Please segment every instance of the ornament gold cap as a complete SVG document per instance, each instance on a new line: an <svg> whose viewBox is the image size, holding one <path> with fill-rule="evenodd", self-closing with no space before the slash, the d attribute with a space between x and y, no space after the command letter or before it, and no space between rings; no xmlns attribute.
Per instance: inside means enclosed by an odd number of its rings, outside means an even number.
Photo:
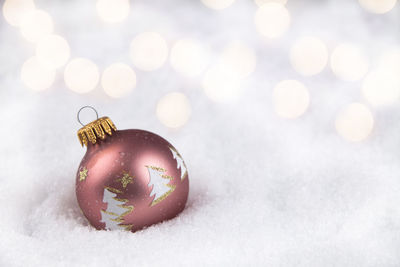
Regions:
<svg viewBox="0 0 400 267"><path fill-rule="evenodd" d="M82 146L86 146L90 143L94 144L96 143L98 139L104 140L107 136L106 134L110 135L111 136L113 132L117 130L116 127L109 117L102 117L86 125L80 129L78 131L78 137L80 142Z"/></svg>
<svg viewBox="0 0 400 267"><path fill-rule="evenodd" d="M84 106L78 111L77 118L78 122L84 127L78 130L78 137L80 142L82 146L88 146L89 142L95 144L99 138L103 140L107 137L106 133L111 136L113 132L117 130L116 127L110 118L106 117L98 118L98 114L96 109L91 106ZM97 118L95 121L91 122L86 125L82 124L80 117L80 113L84 108L89 108L93 110L96 114Z"/></svg>

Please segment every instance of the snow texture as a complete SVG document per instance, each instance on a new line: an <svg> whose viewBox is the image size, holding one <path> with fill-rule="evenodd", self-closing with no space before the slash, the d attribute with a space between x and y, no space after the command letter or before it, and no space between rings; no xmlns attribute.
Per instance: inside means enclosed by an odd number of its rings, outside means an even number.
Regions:
<svg viewBox="0 0 400 267"><path fill-rule="evenodd" d="M356 0L333 0L329 1L289 0L287 4L292 20L289 31L280 39L273 41L264 40L257 34L253 22L256 5L250 0L238 0L234 5L223 11L209 10L198 0L174 0L132 1L130 17L124 22L116 25L106 25L97 18L94 1L63 1L37 0L36 5L50 13L54 19L56 32L66 37L70 44L72 55L91 58L103 69L111 63L121 61L129 64L129 43L136 34L145 31L159 31L168 41L169 45L181 37L197 38L209 46L212 54L218 55L230 40L240 39L255 49L258 61L256 70L243 84L244 94L235 103L217 104L208 99L201 88L201 79L188 79L176 73L168 64L153 73L136 70L138 83L134 91L123 99L111 99L99 87L89 94L79 95L66 88L61 69L51 90L38 93L25 88L19 77L22 63L34 54L34 46L23 40L20 33L0 18L0 111L1 135L0 178L0 266L278 266L400 266L400 167L399 160L400 136L400 104L374 110L375 125L372 135L362 143L348 143L336 133L334 123L337 112L345 105L354 101L364 102L360 90L361 82L341 82L327 68L318 75L305 78L295 72L289 63L288 52L294 40L305 35L317 36L327 43L330 51L339 42L355 42L364 46L373 66L382 52L400 43L400 4L388 14L374 15L362 9ZM78 206L74 191L76 170L86 149L80 147L76 134L80 126L76 121L76 112L81 107L88 104L96 107L100 113L111 117L119 129L138 128L152 131L166 138L179 150L187 165L190 182L190 193L186 209L176 218L135 233L120 231L98 231L89 226ZM272 87L282 79L299 79L310 89L311 105L302 118L287 120L277 117L273 110ZM179 130L169 130L156 119L155 110L158 99L172 90L187 94L192 106L192 115L187 124Z"/></svg>

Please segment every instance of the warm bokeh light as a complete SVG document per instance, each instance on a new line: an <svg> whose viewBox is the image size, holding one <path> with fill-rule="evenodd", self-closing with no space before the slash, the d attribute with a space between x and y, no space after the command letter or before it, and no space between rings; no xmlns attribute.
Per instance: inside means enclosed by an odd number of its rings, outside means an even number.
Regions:
<svg viewBox="0 0 400 267"><path fill-rule="evenodd" d="M127 65L123 63L114 63L105 69L102 75L101 82L103 88L106 94L114 98L118 98L127 95L136 85L136 75L134 71Z"/></svg>
<svg viewBox="0 0 400 267"><path fill-rule="evenodd" d="M251 74L255 70L256 66L256 56L254 51L243 43L239 41L236 41L229 44L224 50L222 54L221 60L223 65L227 65L231 67L233 71L234 71L238 74L240 78L244 78Z"/></svg>
<svg viewBox="0 0 400 267"><path fill-rule="evenodd" d="M321 72L327 64L329 55L328 50L324 42L317 38L311 37L303 37L305 38L298 39L291 48L290 53L290 60L293 67L297 72L303 75L307 76L314 75Z"/></svg>
<svg viewBox="0 0 400 267"><path fill-rule="evenodd" d="M209 60L209 56L206 50L202 44L192 39L181 39L176 42L171 49L170 60L171 66L178 72L186 76L190 77L194 77L200 75L205 69L207 65Z"/></svg>
<svg viewBox="0 0 400 267"><path fill-rule="evenodd" d="M100 18L104 21L110 23L117 23L122 21L127 18L130 12L130 4L129 0L97 0L96 7L97 12Z"/></svg>
<svg viewBox="0 0 400 267"><path fill-rule="evenodd" d="M10 25L19 27L21 21L28 13L32 12L35 8L35 6L33 0L6 0L3 5L2 11L5 19Z"/></svg>
<svg viewBox="0 0 400 267"><path fill-rule="evenodd" d="M64 72L64 79L67 87L73 91L79 93L86 93L93 90L97 85L99 81L99 76L100 76L98 68L96 64L89 60L84 58L75 58L70 61L66 66Z"/></svg>
<svg viewBox="0 0 400 267"><path fill-rule="evenodd" d="M130 57L133 63L138 69L146 71L151 71L155 70L159 68L164 64L167 59L168 55L168 48L167 43L161 35L155 32L145 32L136 36L132 41L130 47Z"/></svg>
<svg viewBox="0 0 400 267"><path fill-rule="evenodd" d="M201 0L203 4L209 8L213 9L218 10L224 9L230 6L234 3L235 0Z"/></svg>
<svg viewBox="0 0 400 267"><path fill-rule="evenodd" d="M203 88L207 96L214 101L219 102L230 102L236 100L240 95L242 91L240 84L241 81L237 74L233 69L226 65L219 64L209 69L205 74L202 82Z"/></svg>
<svg viewBox="0 0 400 267"><path fill-rule="evenodd" d="M288 11L283 4L272 2L271 3L267 3L258 8L255 17L255 24L257 29L259 33L269 38L277 38L281 36L286 32L289 27L290 23L290 15Z"/></svg>
<svg viewBox="0 0 400 267"><path fill-rule="evenodd" d="M332 52L330 64L331 64L331 68L335 75L339 78L346 81L355 81L359 80L367 73L369 65L369 61L362 51L358 46L351 44L340 44Z"/></svg>
<svg viewBox="0 0 400 267"><path fill-rule="evenodd" d="M370 110L364 105L360 103L352 103L341 110L337 116L335 124L337 132L344 138L349 141L356 142L362 141L366 139L370 134L373 128L374 122L373 116Z"/></svg>
<svg viewBox="0 0 400 267"><path fill-rule="evenodd" d="M31 89L37 91L41 91L49 88L54 82L56 73L55 70L48 68L39 62L36 57L30 57L23 65L21 71L21 79L26 86Z"/></svg>
<svg viewBox="0 0 400 267"><path fill-rule="evenodd" d="M276 114L281 117L289 119L293 119L298 117L302 115L307 109L309 105L310 101L309 93L307 88L303 84L298 81L294 80L285 80L280 82L275 86L274 91L274 105Z"/></svg>
<svg viewBox="0 0 400 267"><path fill-rule="evenodd" d="M255 3L259 6L261 6L267 3L274 2L276 2L282 4L286 4L287 2L287 0L255 0Z"/></svg>
<svg viewBox="0 0 400 267"><path fill-rule="evenodd" d="M388 12L393 9L396 4L397 0L358 0L361 6L370 12L374 13L381 14Z"/></svg>
<svg viewBox="0 0 400 267"><path fill-rule="evenodd" d="M50 68L58 68L64 65L68 60L70 56L70 49L68 44L66 40L62 37L58 35L47 35L39 40L36 47L36 55L39 61Z"/></svg>
<svg viewBox="0 0 400 267"><path fill-rule="evenodd" d="M362 85L362 92L367 101L376 106L390 105L398 101L400 97L400 71L396 74L383 70L384 69L375 71L369 73L365 78Z"/></svg>
<svg viewBox="0 0 400 267"><path fill-rule="evenodd" d="M53 22L51 16L47 13L41 10L34 10L22 18L20 25L20 29L22 34L25 39L31 42L37 42L41 38L46 35L53 33L54 27Z"/></svg>
<svg viewBox="0 0 400 267"><path fill-rule="evenodd" d="M190 103L188 99L184 94L176 92L172 92L162 97L158 102L156 110L156 114L161 123L170 128L178 128L184 125L188 120L191 114L191 108Z"/></svg>
<svg viewBox="0 0 400 267"><path fill-rule="evenodd" d="M400 96L400 48L393 49L388 49L383 53L375 70L367 74L363 82L362 87L362 92L364 96L372 105L376 106L380 106L394 104L399 100Z"/></svg>
<svg viewBox="0 0 400 267"><path fill-rule="evenodd" d="M400 72L400 47L399 47L392 49L388 49L388 50L384 52L379 61L379 68L394 74L399 74Z"/></svg>

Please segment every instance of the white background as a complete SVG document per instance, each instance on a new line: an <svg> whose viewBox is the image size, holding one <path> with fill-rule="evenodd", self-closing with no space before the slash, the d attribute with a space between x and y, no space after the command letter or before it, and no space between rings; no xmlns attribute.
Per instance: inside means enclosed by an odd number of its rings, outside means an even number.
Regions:
<svg viewBox="0 0 400 267"><path fill-rule="evenodd" d="M137 87L126 97L119 99L109 98L99 86L90 94L79 95L66 88L61 69L53 86L44 92L32 92L19 80L22 63L34 54L35 46L23 40L18 29L9 25L0 16L0 215L0 266L400 266L400 107L398 103L384 108L371 108L375 122L371 136L362 143L349 143L335 132L335 118L338 111L351 102L367 103L360 92L360 82L345 82L338 80L328 67L318 75L306 78L295 72L288 59L289 49L294 40L305 35L317 36L326 43L330 52L339 42L354 42L365 48L373 66L384 50L400 45L400 3L390 12L381 16L369 13L352 0L313 1L309 0L289 0L287 4L292 20L289 30L283 37L272 41L264 41L254 28L253 17L258 7L251 1L239 0L227 9L219 12L206 8L200 1L178 0L132 1L130 17L121 24L107 25L97 17L94 1L43 1L36 1L36 6L46 11L53 17L56 31L69 41L72 56L89 57L103 70L109 64L119 61L129 64L129 43L136 34L145 31L156 31L162 34L170 45L183 36L197 38L211 47L212 53L218 54L228 42L239 38L255 50L257 57L257 69L243 84L244 93L236 102L221 104L208 100L201 87L201 79L187 79L178 74L167 64L157 71L143 72L134 68L137 75ZM86 149L81 148L75 133L81 127L76 121L76 110L87 104L95 106L100 114L110 116L119 129L138 128L153 131L164 137L177 147L188 165L190 184L190 195L185 211L175 219L136 233L97 231L88 225L78 207L74 191L76 170ZM298 79L309 88L311 103L306 113L297 120L281 119L274 113L272 95L274 85L284 79ZM187 124L178 130L169 130L158 121L155 112L157 101L170 91L180 91L190 99L192 114Z"/></svg>

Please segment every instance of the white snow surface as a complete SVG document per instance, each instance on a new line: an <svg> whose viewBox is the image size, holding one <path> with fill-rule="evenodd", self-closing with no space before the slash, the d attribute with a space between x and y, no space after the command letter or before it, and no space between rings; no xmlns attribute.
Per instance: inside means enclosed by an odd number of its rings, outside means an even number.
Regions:
<svg viewBox="0 0 400 267"><path fill-rule="evenodd" d="M19 31L0 18L0 149L0 266L282 266L400 266L400 102L384 108L372 108L376 124L371 136L362 143L348 143L336 133L334 123L337 112L345 105L355 101L365 103L360 90L361 82L343 82L334 77L329 68L314 77L303 77L295 72L288 61L289 49L294 40L305 35L317 36L326 42L330 52L339 42L355 42L365 48L373 66L384 51L400 44L400 4L387 14L375 15L363 10L355 0L314 1L310 0L289 0L287 4L292 20L289 31L279 40L264 40L256 32L253 21L256 5L250 0L237 0L234 5L223 11L210 10L197 0L172 0L132 1L130 17L119 25L106 25L97 18L94 1L38 1L37 7L45 10L55 19L55 31L70 42L72 56L89 57L103 70L111 63L120 61L130 64L137 74L137 86L131 94L121 99L111 99L99 87L91 93L79 95L66 88L61 69L52 88L43 92L34 92L24 87L20 79L20 70L23 62L34 54L35 46L23 40ZM152 131L166 138L177 148L187 164L190 184L190 193L186 209L176 218L135 233L120 231L98 231L89 226L79 209L74 191L76 170L86 150L80 146L75 132L81 127L76 120L76 111L87 104L97 107L100 114L110 116L119 129L138 128ZM167 40L169 45L183 36L197 38L209 46L211 53L218 55L230 41L239 39L255 49L258 61L256 70L243 84L244 93L235 103L217 104L208 99L201 88L201 78L189 79L178 74L167 64L155 72L143 72L133 67L129 59L129 45L134 35L144 31L159 31ZM282 79L298 79L310 89L311 105L302 117L294 120L281 119L273 112L272 87ZM170 91L178 91L187 95L192 105L192 114L187 124L178 130L169 130L157 120L155 110L157 100Z"/></svg>

